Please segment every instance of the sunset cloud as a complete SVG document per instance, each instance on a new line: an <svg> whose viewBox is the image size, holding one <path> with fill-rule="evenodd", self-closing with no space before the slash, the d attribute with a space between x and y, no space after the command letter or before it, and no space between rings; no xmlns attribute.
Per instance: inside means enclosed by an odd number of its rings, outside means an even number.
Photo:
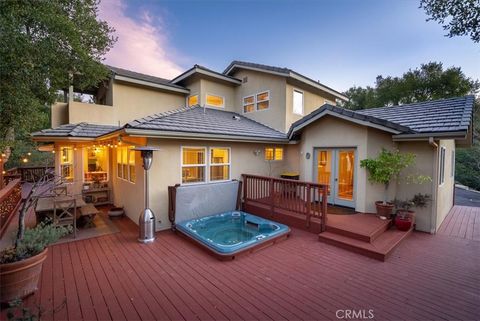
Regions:
<svg viewBox="0 0 480 321"><path fill-rule="evenodd" d="M126 15L127 6L120 0L104 0L100 2L99 13L100 18L107 21L110 26L115 28L118 39L114 46L106 56L106 63L118 67L165 78L172 78L181 73L183 69L176 63L168 53L172 51L169 47L167 34L163 28L161 22L158 17L154 17L147 11L143 11L136 20Z"/></svg>

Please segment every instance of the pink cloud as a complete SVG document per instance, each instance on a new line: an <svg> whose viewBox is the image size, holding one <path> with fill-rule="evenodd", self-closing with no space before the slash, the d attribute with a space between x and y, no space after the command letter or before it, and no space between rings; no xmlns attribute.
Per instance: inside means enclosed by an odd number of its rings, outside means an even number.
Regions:
<svg viewBox="0 0 480 321"><path fill-rule="evenodd" d="M166 31L162 27L161 21L153 17L148 11L144 11L138 19L133 19L126 15L126 5L120 0L102 0L99 6L99 15L102 20L106 20L110 26L115 28L118 39L114 46L106 56L105 63L118 67L165 78L173 78L179 74L184 70L166 53L173 51L169 47Z"/></svg>

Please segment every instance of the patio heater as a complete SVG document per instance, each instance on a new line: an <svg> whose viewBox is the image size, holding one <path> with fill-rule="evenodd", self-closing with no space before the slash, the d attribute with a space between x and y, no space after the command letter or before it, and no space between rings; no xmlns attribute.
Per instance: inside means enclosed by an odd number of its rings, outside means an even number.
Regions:
<svg viewBox="0 0 480 321"><path fill-rule="evenodd" d="M139 236L138 241L142 243L147 243L155 241L155 215L149 207L149 193L148 176L148 172L151 167L153 159L153 151L160 150L149 146L135 147L133 150L141 152L141 156L143 160L144 175L145 197L144 201L145 207L139 218Z"/></svg>

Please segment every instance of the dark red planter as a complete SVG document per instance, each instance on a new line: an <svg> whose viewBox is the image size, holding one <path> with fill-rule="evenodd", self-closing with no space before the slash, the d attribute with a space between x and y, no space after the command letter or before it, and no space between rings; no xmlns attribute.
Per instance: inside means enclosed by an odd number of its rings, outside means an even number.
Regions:
<svg viewBox="0 0 480 321"><path fill-rule="evenodd" d="M399 211L396 216L395 219L395 225L398 230L403 231L408 231L412 226L413 222L414 212L410 211L406 212L402 211Z"/></svg>

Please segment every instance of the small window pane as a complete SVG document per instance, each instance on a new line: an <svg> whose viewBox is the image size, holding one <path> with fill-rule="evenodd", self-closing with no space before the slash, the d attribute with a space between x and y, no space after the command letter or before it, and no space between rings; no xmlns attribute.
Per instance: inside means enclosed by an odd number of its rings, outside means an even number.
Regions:
<svg viewBox="0 0 480 321"><path fill-rule="evenodd" d="M255 105L253 104L248 104L250 105L245 105L244 107L244 111L245 113L252 112L255 110Z"/></svg>
<svg viewBox="0 0 480 321"><path fill-rule="evenodd" d="M198 103L198 95L193 95L188 97L188 107L190 107L194 105L197 105Z"/></svg>
<svg viewBox="0 0 480 321"><path fill-rule="evenodd" d="M214 164L225 164L229 163L229 149L225 148L215 148L211 149L211 163Z"/></svg>
<svg viewBox="0 0 480 321"><path fill-rule="evenodd" d="M230 166L228 165L222 165L218 166L218 165L213 166L213 164L210 168L210 180L213 181L224 180L228 180L229 178L229 170Z"/></svg>
<svg viewBox="0 0 480 321"><path fill-rule="evenodd" d="M183 151L183 165L190 165L205 164L205 150L202 148L184 148Z"/></svg>
<svg viewBox="0 0 480 321"><path fill-rule="evenodd" d="M260 110L268 109L269 107L269 101L265 101L257 103L257 109Z"/></svg>
<svg viewBox="0 0 480 321"><path fill-rule="evenodd" d="M283 160L283 148L276 148L275 151L275 160Z"/></svg>
<svg viewBox="0 0 480 321"><path fill-rule="evenodd" d="M269 92L265 92L257 94L257 101L268 100L269 98Z"/></svg>
<svg viewBox="0 0 480 321"><path fill-rule="evenodd" d="M265 160L274 160L274 149L272 148L265 148Z"/></svg>
<svg viewBox="0 0 480 321"><path fill-rule="evenodd" d="M253 104L255 102L254 97L255 96L248 96L250 97L245 97L244 100L244 104Z"/></svg>
<svg viewBox="0 0 480 321"><path fill-rule="evenodd" d="M206 104L210 106L217 107L223 107L224 105L224 98L220 96L212 95L207 95L206 98Z"/></svg>
<svg viewBox="0 0 480 321"><path fill-rule="evenodd" d="M303 114L303 93L299 91L295 90L293 92L293 113L301 115Z"/></svg>
<svg viewBox="0 0 480 321"><path fill-rule="evenodd" d="M201 166L196 166L194 167L186 167L182 168L182 183L193 183L204 182L205 180L205 167Z"/></svg>

